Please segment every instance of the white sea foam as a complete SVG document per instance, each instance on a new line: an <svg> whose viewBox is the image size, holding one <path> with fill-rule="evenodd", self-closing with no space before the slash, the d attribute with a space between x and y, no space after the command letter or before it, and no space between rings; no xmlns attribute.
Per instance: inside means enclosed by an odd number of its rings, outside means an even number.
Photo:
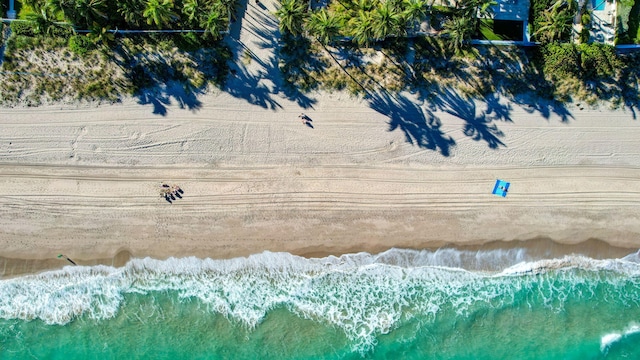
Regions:
<svg viewBox="0 0 640 360"><path fill-rule="evenodd" d="M527 262L522 262L509 267L502 271L500 275L513 275L536 274L542 273L550 270L567 269L578 269L595 271L608 270L631 276L640 276L640 268L639 263L627 260L628 256L622 259L607 259L599 260L577 255L565 255L564 257L553 259L546 259Z"/></svg>
<svg viewBox="0 0 640 360"><path fill-rule="evenodd" d="M640 325L633 323L632 322L625 330L621 332L615 332L609 333L601 337L600 351L606 354L610 347L627 336L640 333Z"/></svg>
<svg viewBox="0 0 640 360"><path fill-rule="evenodd" d="M7 319L39 319L49 324L66 324L81 315L100 320L115 317L127 293L147 294L157 291L172 291L184 299L198 299L210 309L252 328L258 325L272 308L284 306L300 316L333 325L342 329L359 350L365 351L375 344L376 336L393 330L402 319L416 316L435 318L439 312L445 310L464 315L478 306L500 307L512 304L519 295L531 293L541 297L547 306L561 306L568 296L592 296L597 282L638 281L639 264L622 260L596 260L579 257L524 262L527 256L525 250L493 251L473 253L448 249L437 252L394 249L377 255L362 253L314 259L307 259L286 253L267 252L243 258L220 260L190 258L159 260L149 258L132 260L122 268L102 266L87 267L77 266L30 276L0 281L0 317ZM509 267L502 272L486 272L492 260ZM570 269L590 272L588 276L575 271L558 271L551 280L545 273L551 269ZM470 258L478 259L473 265L483 272L460 269ZM547 269L536 277L528 269ZM599 276L600 269L619 276ZM628 300L638 303L637 294L631 294Z"/></svg>

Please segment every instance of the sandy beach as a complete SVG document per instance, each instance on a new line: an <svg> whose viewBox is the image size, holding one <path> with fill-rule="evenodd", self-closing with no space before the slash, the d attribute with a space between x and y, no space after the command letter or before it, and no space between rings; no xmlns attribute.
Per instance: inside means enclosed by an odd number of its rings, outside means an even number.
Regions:
<svg viewBox="0 0 640 360"><path fill-rule="evenodd" d="M640 125L629 112L570 108L568 120L509 104L509 120L494 121L501 145L494 149L488 141L465 134L465 120L444 111L431 112L441 123L439 130L449 147L431 149L410 138L410 132L390 126L391 118L371 108L370 103L340 94L315 94L316 103L306 111L282 98L274 111L224 93L206 95L197 111L182 110L178 104L167 105L165 117L153 114L152 108L131 101L115 105L0 109L0 236L5 276L65 264L54 257L62 253L81 263L106 263L119 253L120 258L186 256L225 258L271 250L311 256L363 251L378 252L392 247L433 248L448 245L476 245L489 242L549 238L558 243L577 244L593 238L621 248L637 249L640 239L640 154L637 143ZM160 196L161 184L178 184L184 191L183 198L168 202ZM490 194L497 178L512 182L506 199ZM313 129L301 123L298 116L302 110L312 119Z"/></svg>
<svg viewBox="0 0 640 360"><path fill-rule="evenodd" d="M627 252L640 246L640 124L633 111L584 108L578 104L565 106L535 100L514 102L495 96L473 102L453 92L439 93L433 102L412 94L378 93L364 100L341 93L292 94L285 91L274 64L273 42L278 33L274 16L275 2L265 0L259 8L249 2L227 38L239 59L243 51L253 55L253 61L239 63L225 90L190 96L161 88L158 97L133 98L114 105L54 105L0 109L0 254L4 277L68 264L55 256L63 253L81 264L121 264L131 257L193 256L219 258L242 256L269 250L311 256L364 251L379 252L396 246L415 249L546 239L558 244L581 244L561 251L606 252L596 239ZM161 184L179 185L185 193L170 203L160 196ZM490 194L497 178L512 182L506 199ZM304 111L310 121L304 125L298 116Z"/></svg>

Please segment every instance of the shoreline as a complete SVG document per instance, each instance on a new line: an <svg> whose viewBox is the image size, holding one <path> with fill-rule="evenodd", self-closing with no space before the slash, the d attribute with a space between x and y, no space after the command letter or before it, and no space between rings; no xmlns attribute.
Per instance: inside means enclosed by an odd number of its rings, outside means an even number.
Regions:
<svg viewBox="0 0 640 360"><path fill-rule="evenodd" d="M637 247L617 247L597 239L590 239L582 242L571 244L557 242L548 238L537 238L527 240L493 241L477 245L464 245L448 244L438 247L415 248L410 250L435 252L445 250L454 250L468 252L501 251L524 249L528 256L536 260L558 258L568 255L576 255L588 257L594 259L618 259L637 252ZM71 265L65 259L51 258L9 258L0 256L0 280L4 280L24 276L33 275L44 272L58 270ZM79 266L91 266L104 265L118 268L123 267L132 259L143 258L148 256L135 256L127 249L120 249L112 258L82 259L76 258L72 259ZM341 253L325 249L324 250L295 252L291 254L307 258L322 258L330 256L340 256L354 253L348 252ZM219 258L191 255L201 259L210 258L216 260L247 257L262 252L257 252L253 254L237 254L233 256ZM358 251L373 254L378 254L397 247L373 249ZM167 256L154 258L160 260L165 260L171 257L182 258L190 256Z"/></svg>
<svg viewBox="0 0 640 360"><path fill-rule="evenodd" d="M393 247L419 249L486 244L492 242L549 238L558 243L578 244L590 239L601 239L615 247L634 249L640 248L640 154L637 150L640 126L628 112L588 109L567 114L570 120L510 105L511 121L494 121L492 141L467 133L469 122L445 111L432 113L440 123L437 128L392 126L396 118L373 110L366 102L338 94L319 94L314 107L303 111L313 119L314 129L299 123L300 105L283 98L279 111L259 107L224 93L203 95L203 107L194 113L169 103L166 116L153 115L151 108L133 103L76 108L0 109L0 251L0 257L15 259L55 259L51 261L10 262L4 266L24 273L44 267L65 265L55 258L60 253L80 262L110 264L117 251L128 250L135 257L174 257L228 258L269 251L314 256L360 252L378 253ZM159 196L161 183L178 184L185 191L183 198L169 203ZM507 198L490 194L497 178L512 182ZM413 100L419 110L429 104ZM445 144L428 140L437 135ZM495 138L502 144L492 149Z"/></svg>

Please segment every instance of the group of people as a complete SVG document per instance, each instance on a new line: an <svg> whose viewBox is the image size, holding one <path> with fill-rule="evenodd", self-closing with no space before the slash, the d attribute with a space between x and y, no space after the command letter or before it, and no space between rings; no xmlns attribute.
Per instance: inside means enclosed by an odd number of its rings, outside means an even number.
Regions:
<svg viewBox="0 0 640 360"><path fill-rule="evenodd" d="M307 116L306 114L302 113L298 116L302 123L308 126L311 126L312 119Z"/></svg>
<svg viewBox="0 0 640 360"><path fill-rule="evenodd" d="M182 194L184 194L184 191L177 185L169 185L165 183L162 183L160 193L160 195L164 197L167 202L171 203L176 200L182 198Z"/></svg>

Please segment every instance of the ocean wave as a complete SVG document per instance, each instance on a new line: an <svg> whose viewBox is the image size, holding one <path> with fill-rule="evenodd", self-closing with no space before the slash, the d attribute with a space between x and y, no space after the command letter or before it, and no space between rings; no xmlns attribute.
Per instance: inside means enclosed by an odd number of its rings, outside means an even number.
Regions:
<svg viewBox="0 0 640 360"><path fill-rule="evenodd" d="M621 332L613 332L606 334L601 338L600 351L606 355L610 347L624 338L634 334L640 333L640 325L633 323L632 322L625 330Z"/></svg>
<svg viewBox="0 0 640 360"><path fill-rule="evenodd" d="M68 266L61 270L0 281L0 317L7 319L41 320L48 324L65 324L81 316L99 320L115 317L127 294L135 293L174 292L182 299L197 299L213 312L217 312L250 328L257 326L271 309L284 306L299 316L339 327L360 351L366 351L375 345L377 336L393 330L401 320L418 316L435 319L440 311L453 311L463 317L479 308L508 306L523 297L547 307L560 308L571 296L594 297L595 288L604 283L611 285L612 296L622 297L624 301L637 304L640 300L640 293L624 291L629 283L638 284L639 263L619 259L596 260L578 256L568 256L558 259L529 261L525 249L470 252L449 249L437 252L393 249L386 252L374 255L363 253L308 259L285 253L266 252L244 258L221 260L190 258L159 260L149 258L133 259L121 268L102 266ZM476 270L461 268L470 261Z"/></svg>

